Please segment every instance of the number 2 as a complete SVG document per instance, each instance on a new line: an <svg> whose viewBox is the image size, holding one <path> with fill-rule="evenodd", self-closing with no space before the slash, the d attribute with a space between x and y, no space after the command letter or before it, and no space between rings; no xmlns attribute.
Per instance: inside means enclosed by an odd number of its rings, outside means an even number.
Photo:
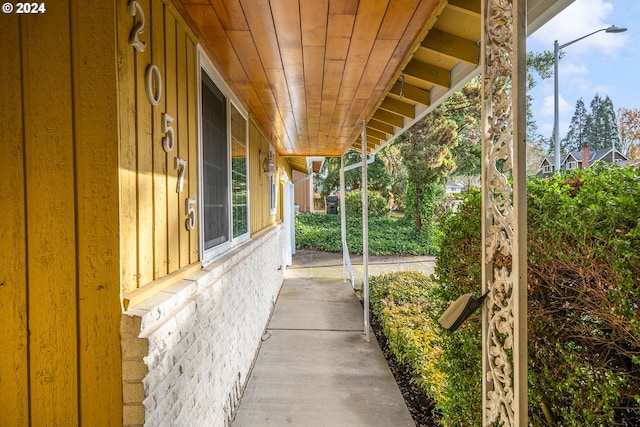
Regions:
<svg viewBox="0 0 640 427"><path fill-rule="evenodd" d="M134 17L134 25L130 33L129 38L129 44L134 47L136 51L143 52L146 48L146 43L141 41L138 36L144 31L146 22L144 13L141 6L137 1L134 0L129 2L128 11L130 16ZM135 19L136 15L139 19L136 21Z"/></svg>

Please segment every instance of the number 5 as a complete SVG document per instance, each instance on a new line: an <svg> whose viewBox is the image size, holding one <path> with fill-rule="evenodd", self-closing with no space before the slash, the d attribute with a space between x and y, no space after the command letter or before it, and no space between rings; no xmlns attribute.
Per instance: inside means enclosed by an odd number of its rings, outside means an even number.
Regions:
<svg viewBox="0 0 640 427"><path fill-rule="evenodd" d="M162 138L163 147L166 153L173 151L175 144L175 135L174 130L171 124L175 119L167 113L162 113L161 131L167 135Z"/></svg>
<svg viewBox="0 0 640 427"><path fill-rule="evenodd" d="M185 223L187 230L192 231L195 227L195 209L193 205L197 204L196 199L190 199L190 198L185 200L185 213L187 216Z"/></svg>

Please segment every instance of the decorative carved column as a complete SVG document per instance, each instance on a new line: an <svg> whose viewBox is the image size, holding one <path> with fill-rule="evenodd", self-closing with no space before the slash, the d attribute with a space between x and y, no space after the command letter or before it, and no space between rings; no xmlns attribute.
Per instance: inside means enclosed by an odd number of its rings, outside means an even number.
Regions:
<svg viewBox="0 0 640 427"><path fill-rule="evenodd" d="M526 247L526 84L526 0L482 0L482 43L481 47L483 88L483 160L482 169L483 203L482 233L483 253L483 292L489 292L483 308L483 426L527 426L527 291L526 276L527 270Z"/></svg>

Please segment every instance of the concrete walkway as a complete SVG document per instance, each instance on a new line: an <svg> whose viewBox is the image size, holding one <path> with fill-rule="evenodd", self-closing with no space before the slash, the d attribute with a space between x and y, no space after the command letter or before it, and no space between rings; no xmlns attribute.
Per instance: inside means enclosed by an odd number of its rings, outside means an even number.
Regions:
<svg viewBox="0 0 640 427"><path fill-rule="evenodd" d="M365 341L363 331L363 309L350 284L343 279L341 254L327 254L301 250L294 258L294 265L287 269L285 280L232 427L286 426L367 427L411 426L415 425L372 332L370 342ZM430 272L433 266L433 257L415 258L370 258L370 275L401 269L414 269ZM361 283L362 267L355 258L356 283Z"/></svg>

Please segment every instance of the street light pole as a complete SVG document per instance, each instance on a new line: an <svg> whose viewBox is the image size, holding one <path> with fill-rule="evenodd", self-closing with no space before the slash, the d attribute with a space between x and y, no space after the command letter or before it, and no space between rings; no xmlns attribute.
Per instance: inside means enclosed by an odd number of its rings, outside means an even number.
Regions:
<svg viewBox="0 0 640 427"><path fill-rule="evenodd" d="M560 169L560 151L559 128L559 100L558 77L558 73L559 51L564 48L592 35L603 31L609 33L620 33L626 31L628 28L617 27L613 25L609 27L600 29L576 39L564 44L559 45L557 40L554 41L554 134L555 154L554 161L555 173L559 173Z"/></svg>

